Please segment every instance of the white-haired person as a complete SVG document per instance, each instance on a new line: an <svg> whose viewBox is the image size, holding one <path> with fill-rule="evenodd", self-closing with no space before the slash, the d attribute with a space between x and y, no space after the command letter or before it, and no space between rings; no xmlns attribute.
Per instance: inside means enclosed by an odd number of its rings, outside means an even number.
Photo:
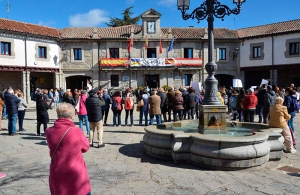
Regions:
<svg viewBox="0 0 300 195"><path fill-rule="evenodd" d="M286 147L286 151L289 153L295 153L296 151L293 146L293 143L291 134L290 129L287 123L287 122L291 117L291 115L289 114L286 106L283 106L283 102L284 102L283 98L279 97L277 97L273 106L270 106L270 115L269 126L271 127L282 128L282 134L284 138L284 142Z"/></svg>
<svg viewBox="0 0 300 195"><path fill-rule="evenodd" d="M91 194L91 186L89 177L85 161L82 154L89 150L89 142L80 128L75 126L73 122L73 119L75 115L75 109L71 104L67 103L59 103L56 109L58 119L54 122L54 126L50 127L46 130L46 137L50 151L51 162L50 166L49 185L51 194L60 195L84 195Z"/></svg>

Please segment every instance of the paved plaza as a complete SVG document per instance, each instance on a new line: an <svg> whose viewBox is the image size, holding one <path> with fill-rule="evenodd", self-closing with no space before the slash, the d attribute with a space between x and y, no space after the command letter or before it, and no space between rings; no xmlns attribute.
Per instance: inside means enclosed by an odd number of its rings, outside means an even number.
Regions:
<svg viewBox="0 0 300 195"><path fill-rule="evenodd" d="M170 161L157 160L146 155L143 149L143 143L144 127L140 126L126 127L125 126L117 127L112 127L112 112L110 112L108 123L111 126L104 126L104 135L103 140L107 147L103 148L91 148L84 156L87 166L91 182L93 195L117 195L122 194L159 195L180 194L184 195L195 194L300 194L300 145L297 153L293 154L284 154L284 157L279 161L272 161L261 167L237 171L227 171L209 170L185 164L178 165ZM7 120L2 121L4 130L0 132L0 172L8 175L0 180L0 194L11 195L17 194L40 195L50 194L48 185L49 167L50 162L49 151L44 137L35 136L36 132L36 111L33 105L27 111L25 116L24 127L27 131L22 133L18 136L7 136ZM300 141L300 113L295 117L296 137ZM56 119L56 111L54 109L49 110L50 122L50 127ZM134 123L138 125L138 119L139 113L134 112ZM122 117L122 122L124 126L125 113L123 110ZM74 121L78 127L78 120L77 116Z"/></svg>

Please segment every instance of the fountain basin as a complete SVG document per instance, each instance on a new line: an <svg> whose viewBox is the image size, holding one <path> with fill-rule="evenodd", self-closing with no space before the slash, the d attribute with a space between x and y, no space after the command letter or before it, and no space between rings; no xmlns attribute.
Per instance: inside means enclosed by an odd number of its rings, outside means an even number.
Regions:
<svg viewBox="0 0 300 195"><path fill-rule="evenodd" d="M156 158L172 160L176 163L188 163L203 167L214 169L241 169L264 165L268 160L279 160L283 155L283 144L281 139L281 129L275 128L269 128L268 126L254 123L234 123L237 128L244 127L252 129L251 134L247 133L243 136L222 136L222 134L218 135L201 134L193 130L187 131L186 125L187 127L196 122L194 121L185 121L181 122L171 122L156 126L149 126L144 129L146 133L143 138L145 151L147 154ZM227 125L231 125L229 121ZM252 131L254 127L256 130Z"/></svg>

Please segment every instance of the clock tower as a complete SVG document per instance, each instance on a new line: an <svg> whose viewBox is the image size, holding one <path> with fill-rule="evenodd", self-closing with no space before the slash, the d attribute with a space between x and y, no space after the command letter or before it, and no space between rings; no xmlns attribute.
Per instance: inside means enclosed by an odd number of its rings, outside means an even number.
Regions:
<svg viewBox="0 0 300 195"><path fill-rule="evenodd" d="M146 34L149 37L159 37L161 33L160 25L160 21L161 15L160 13L151 8L142 14L141 19L142 17L142 36L145 37L146 37Z"/></svg>

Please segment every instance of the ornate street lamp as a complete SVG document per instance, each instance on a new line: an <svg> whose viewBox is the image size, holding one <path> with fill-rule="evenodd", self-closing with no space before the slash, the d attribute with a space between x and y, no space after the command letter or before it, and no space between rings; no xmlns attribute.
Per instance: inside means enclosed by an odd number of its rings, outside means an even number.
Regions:
<svg viewBox="0 0 300 195"><path fill-rule="evenodd" d="M207 0L198 7L190 14L186 13L189 8L190 4L190 0L177 0L178 9L182 11L182 18L185 20L192 18L193 19L197 19L198 23L206 18L208 22L208 62L205 66L208 76L205 81L205 94L204 98L203 105L221 105L218 95L218 82L215 78L214 75L217 69L217 64L215 63L213 55L214 51L214 44L213 25L214 17L224 19L225 15L235 14L236 15L240 13L241 5L247 0L233 0L233 3L237 5L237 7L231 10L228 6L220 4L217 0Z"/></svg>

